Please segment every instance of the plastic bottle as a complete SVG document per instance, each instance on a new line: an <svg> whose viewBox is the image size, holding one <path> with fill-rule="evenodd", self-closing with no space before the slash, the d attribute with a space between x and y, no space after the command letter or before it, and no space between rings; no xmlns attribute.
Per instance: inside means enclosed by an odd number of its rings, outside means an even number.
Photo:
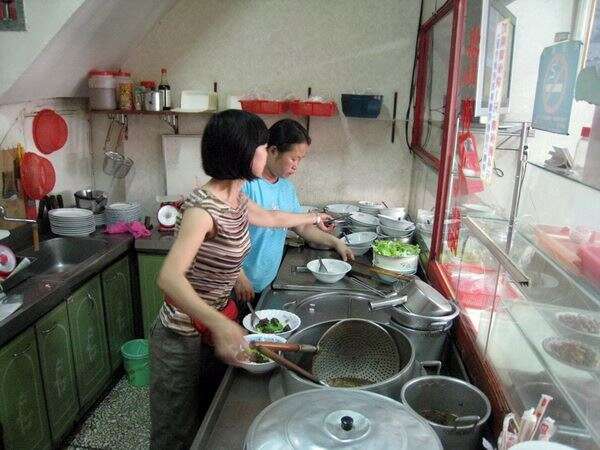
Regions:
<svg viewBox="0 0 600 450"><path fill-rule="evenodd" d="M580 138L576 146L574 157L573 167L575 171L582 172L584 168L586 161L588 150L590 134L591 130L590 127L582 127L581 132Z"/></svg>
<svg viewBox="0 0 600 450"><path fill-rule="evenodd" d="M158 89L161 95L162 102L162 110L171 110L171 93L170 86L167 79L167 71L164 67L161 70L161 79L159 84Z"/></svg>

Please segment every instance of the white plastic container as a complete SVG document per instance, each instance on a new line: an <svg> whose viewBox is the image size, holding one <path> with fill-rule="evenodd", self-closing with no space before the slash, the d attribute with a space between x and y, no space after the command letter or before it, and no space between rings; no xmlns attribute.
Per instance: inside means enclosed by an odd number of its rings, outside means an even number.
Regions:
<svg viewBox="0 0 600 450"><path fill-rule="evenodd" d="M102 71L94 70L89 72L88 84L89 90L90 108L93 110L116 110L116 82L113 73L108 71Z"/></svg>
<svg viewBox="0 0 600 450"><path fill-rule="evenodd" d="M590 137L590 127L582 127L579 141L577 143L574 155L573 168L578 171L583 171L586 162Z"/></svg>

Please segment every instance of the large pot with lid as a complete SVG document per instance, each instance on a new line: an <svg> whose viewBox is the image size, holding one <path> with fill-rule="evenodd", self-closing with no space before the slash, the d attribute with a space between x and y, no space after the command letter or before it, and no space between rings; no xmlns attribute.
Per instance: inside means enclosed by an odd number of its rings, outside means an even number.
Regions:
<svg viewBox="0 0 600 450"><path fill-rule="evenodd" d="M389 333L396 344L399 355L399 370L391 377L376 383L357 386L347 386L398 398L403 385L421 371L421 366L417 367L414 349L409 339L401 332L386 324L379 324ZM287 342L316 345L326 331L339 321L333 320L314 324L294 334L289 338ZM286 395L313 389L320 386L282 367L282 384L283 390ZM308 353L285 353L286 358L312 373L312 363L313 355Z"/></svg>
<svg viewBox="0 0 600 450"><path fill-rule="evenodd" d="M244 446L244 450L273 449L283 450L304 449L325 449L323 448L374 450L386 449L405 450L419 449L442 450L441 442L430 425L425 420L411 412L407 407L396 401L371 392L358 390L328 389L311 390L282 398L265 408L254 420L246 435Z"/></svg>

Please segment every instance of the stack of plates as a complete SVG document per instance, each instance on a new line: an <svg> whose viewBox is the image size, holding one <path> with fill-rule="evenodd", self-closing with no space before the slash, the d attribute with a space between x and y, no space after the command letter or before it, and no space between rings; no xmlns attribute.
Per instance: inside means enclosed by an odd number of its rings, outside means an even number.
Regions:
<svg viewBox="0 0 600 450"><path fill-rule="evenodd" d="M95 231L96 224L95 223L94 216L91 210L79 208L57 208L49 211L49 218L52 232L57 235L68 236L87 236Z"/></svg>
<svg viewBox="0 0 600 450"><path fill-rule="evenodd" d="M99 227L106 224L106 218L105 213L103 210L102 212L94 214L94 218L96 226L97 227Z"/></svg>
<svg viewBox="0 0 600 450"><path fill-rule="evenodd" d="M140 203L113 203L115 204L108 205L105 210L105 220L106 224L113 224L119 222L130 222L140 220L142 211Z"/></svg>

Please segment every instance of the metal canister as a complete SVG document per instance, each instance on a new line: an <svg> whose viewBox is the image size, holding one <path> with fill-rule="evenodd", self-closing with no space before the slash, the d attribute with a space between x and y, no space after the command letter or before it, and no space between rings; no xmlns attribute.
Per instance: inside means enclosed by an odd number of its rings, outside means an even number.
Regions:
<svg viewBox="0 0 600 450"><path fill-rule="evenodd" d="M146 91L145 96L144 109L147 111L162 111L163 108L161 96L160 92L156 89L153 89Z"/></svg>

